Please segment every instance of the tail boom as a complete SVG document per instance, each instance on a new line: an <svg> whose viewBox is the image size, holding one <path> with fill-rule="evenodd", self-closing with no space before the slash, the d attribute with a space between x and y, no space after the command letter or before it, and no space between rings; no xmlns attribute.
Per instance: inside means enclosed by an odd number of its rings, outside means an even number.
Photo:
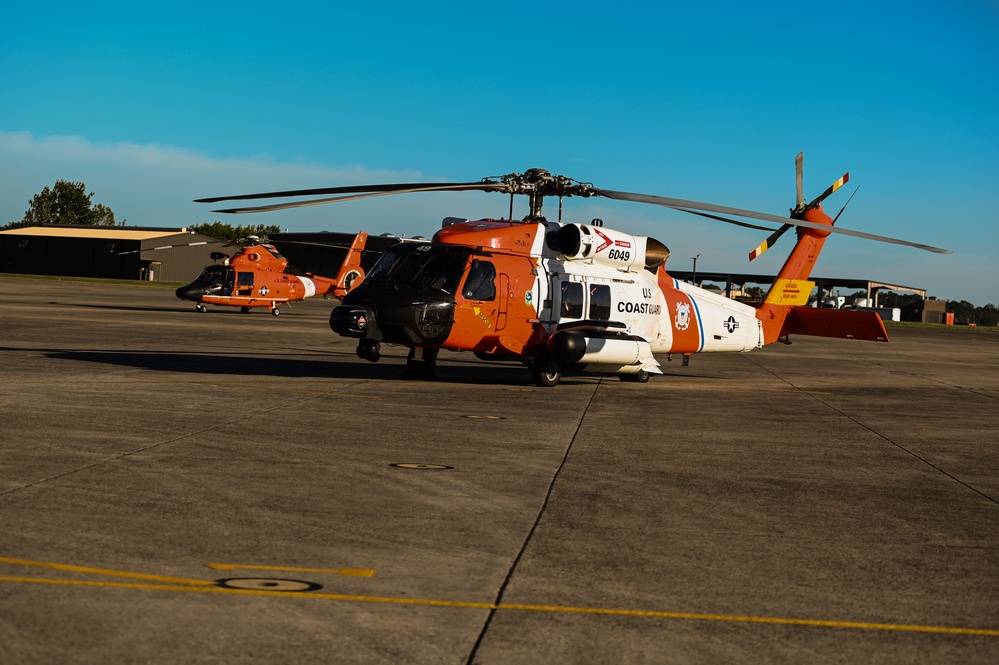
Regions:
<svg viewBox="0 0 999 665"><path fill-rule="evenodd" d="M888 336L882 319L876 312L823 309L805 306L792 306L785 319L781 331L781 336L793 334L887 342Z"/></svg>
<svg viewBox="0 0 999 665"><path fill-rule="evenodd" d="M815 283L808 279L829 233L821 229L799 228L799 239L770 289L763 303L757 310L756 315L761 322L764 334L764 344L771 344L790 334L856 339L888 342L888 337L883 323L878 313L820 309L806 306ZM812 208L806 210L803 216L805 220L832 227L833 220L826 215L818 203ZM830 189L834 191L843 182L838 182Z"/></svg>
<svg viewBox="0 0 999 665"><path fill-rule="evenodd" d="M757 317L762 323L764 334L764 345L776 342L782 334L785 320L792 307L806 305L814 284L808 279L830 231L799 227L797 242L770 289L763 303L757 310ZM832 226L833 220L825 214L819 204L805 212L803 216L806 221Z"/></svg>

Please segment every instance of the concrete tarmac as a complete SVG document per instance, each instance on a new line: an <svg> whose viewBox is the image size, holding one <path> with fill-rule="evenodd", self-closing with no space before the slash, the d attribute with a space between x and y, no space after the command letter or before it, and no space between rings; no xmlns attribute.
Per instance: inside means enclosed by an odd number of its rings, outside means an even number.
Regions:
<svg viewBox="0 0 999 665"><path fill-rule="evenodd" d="M999 663L999 334L890 328L891 344L800 337L750 354L696 355L687 368L661 358L666 374L642 386L599 375L567 376L556 389L536 388L522 365L483 362L466 353L442 353L435 382L405 378L405 348L390 348L377 365L356 358L352 341L335 337L326 323L333 302L315 299L283 308L281 317L215 307L203 315L165 290L0 278L0 659L1 663L425 663L429 664L810 662Z"/></svg>

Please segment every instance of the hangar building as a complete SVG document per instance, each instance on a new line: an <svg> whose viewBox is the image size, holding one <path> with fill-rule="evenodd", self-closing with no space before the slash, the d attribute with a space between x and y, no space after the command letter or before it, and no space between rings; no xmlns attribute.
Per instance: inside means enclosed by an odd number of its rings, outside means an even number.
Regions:
<svg viewBox="0 0 999 665"><path fill-rule="evenodd" d="M214 262L209 255L214 251L224 251L225 243L181 228L168 228L127 226L107 227L55 224L17 228L0 231L0 272L12 273L179 282L188 282L194 279L205 266Z"/></svg>
<svg viewBox="0 0 999 665"><path fill-rule="evenodd" d="M877 281L849 278L809 277L817 289L817 301L821 303L826 295L832 294L834 288L842 288L866 291L868 301L873 303L873 309L878 310L878 293L884 290L909 292L919 297L918 303L902 310L902 320L927 323L947 323L946 305L947 301L928 298L925 289ZM670 271L671 275L683 281L694 283L711 282L725 285L721 292L727 297L735 297L755 306L759 305L760 301L752 301L735 295L735 291L743 292L747 284L755 284L767 287L775 281L775 276L739 273ZM884 319L884 313L879 311Z"/></svg>

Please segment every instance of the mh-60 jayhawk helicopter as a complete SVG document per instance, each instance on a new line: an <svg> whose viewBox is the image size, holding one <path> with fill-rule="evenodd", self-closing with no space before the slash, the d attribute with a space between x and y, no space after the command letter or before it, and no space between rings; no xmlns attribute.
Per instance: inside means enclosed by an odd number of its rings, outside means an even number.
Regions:
<svg viewBox="0 0 999 665"><path fill-rule="evenodd" d="M828 235L835 232L947 254L948 250L841 228L822 210L822 201L848 180L848 174L807 204L802 194L800 154L796 160L797 200L789 218L694 201L602 189L539 169L466 183L414 183L336 187L202 199L198 202L337 194L333 197L216 211L227 213L261 212L385 195L432 191L494 191L511 195L509 219L446 219L430 243L397 245L387 249L364 278L331 313L330 326L340 335L358 339L357 356L377 362L383 343L409 347L409 373L432 377L439 349L470 351L482 359L517 359L529 367L537 386L556 386L564 370L617 373L622 380L644 382L662 372L654 354L690 354L702 352L746 352L797 334L888 341L883 324L876 312L813 309L805 306L814 284L808 278ZM783 232L796 226L798 240L761 305L755 308L671 277L666 270L668 247L653 238L631 235L602 226L600 219L587 224L561 222L563 197L599 197L658 205L746 227L775 232L750 255L753 259L775 243ZM541 215L544 197L559 197L559 221L548 221ZM513 196L528 195L531 209L523 220L513 220ZM725 215L783 224L775 229L729 219Z"/></svg>

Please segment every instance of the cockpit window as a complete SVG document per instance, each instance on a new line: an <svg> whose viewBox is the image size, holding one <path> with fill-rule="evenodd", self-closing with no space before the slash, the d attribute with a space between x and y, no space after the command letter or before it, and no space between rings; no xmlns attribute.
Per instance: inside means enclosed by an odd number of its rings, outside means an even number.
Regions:
<svg viewBox="0 0 999 665"><path fill-rule="evenodd" d="M205 268L195 281L196 285L205 286L220 285L223 283L226 273L233 269L218 265L213 265Z"/></svg>
<svg viewBox="0 0 999 665"><path fill-rule="evenodd" d="M227 295L231 292L235 277L233 268L228 266L216 265L212 265L206 267L194 282L206 295Z"/></svg>
<svg viewBox="0 0 999 665"><path fill-rule="evenodd" d="M495 299L496 295L495 280L496 274L494 266L490 262L476 259L472 261L471 267L462 292L463 297L469 300L490 301Z"/></svg>
<svg viewBox="0 0 999 665"><path fill-rule="evenodd" d="M396 288L407 287L418 289L431 289L453 294L456 290L468 258L468 251L458 247L424 244L399 244L386 250L366 276L365 283L372 284L382 284Z"/></svg>

